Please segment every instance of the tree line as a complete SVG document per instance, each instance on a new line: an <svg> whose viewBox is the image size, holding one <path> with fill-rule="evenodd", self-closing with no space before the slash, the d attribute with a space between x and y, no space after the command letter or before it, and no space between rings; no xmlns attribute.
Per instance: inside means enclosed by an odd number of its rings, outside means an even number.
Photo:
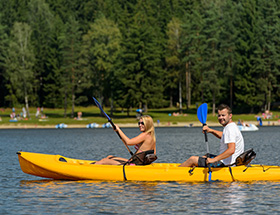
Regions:
<svg viewBox="0 0 280 215"><path fill-rule="evenodd" d="M28 110L28 106L42 106L52 108L64 108L65 112L70 108L72 117L74 117L75 105L85 106L93 104L91 97L96 97L103 104L111 108L111 115L116 107L120 107L128 111L132 108L157 108L178 105L180 111L195 103L206 102L212 105L213 112L218 103L226 103L240 112L253 112L270 109L273 102L279 101L280 95L280 60L279 40L280 36L280 0L264 1L260 0L94 0L10 0L0 2L0 106L8 107L24 105Z"/></svg>

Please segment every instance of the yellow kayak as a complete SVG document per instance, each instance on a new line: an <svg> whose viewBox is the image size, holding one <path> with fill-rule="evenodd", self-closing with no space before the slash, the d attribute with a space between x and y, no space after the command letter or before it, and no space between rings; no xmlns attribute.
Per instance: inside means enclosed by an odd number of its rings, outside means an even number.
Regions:
<svg viewBox="0 0 280 215"><path fill-rule="evenodd" d="M46 178L65 180L92 180L129 181L167 181L190 182L204 182L208 181L208 168L197 167L193 168L187 167L178 167L180 163L154 163L146 166L118 165L99 165L91 164L95 161L68 158L60 155L52 155L18 151L20 152L17 152L21 169L25 173ZM253 181L280 181L280 166L251 165L250 167L245 166L214 168L212 168L211 179L213 181L223 181L227 182L238 181L244 181L248 182Z"/></svg>

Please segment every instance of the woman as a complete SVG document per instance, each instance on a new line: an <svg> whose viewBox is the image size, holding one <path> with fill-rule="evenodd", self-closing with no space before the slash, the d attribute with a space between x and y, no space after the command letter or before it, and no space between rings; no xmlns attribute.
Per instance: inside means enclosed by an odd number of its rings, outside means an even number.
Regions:
<svg viewBox="0 0 280 215"><path fill-rule="evenodd" d="M130 146L134 145L136 150L136 151L133 156L129 159L127 159L110 155L95 163L95 164L112 165L134 164L139 165L145 165L149 164L155 160L156 160L156 144L155 131L153 121L151 117L147 115L143 116L142 115L138 123L139 128L142 133L135 137L130 139L123 132L117 125L115 131L119 133L121 138L124 143Z"/></svg>

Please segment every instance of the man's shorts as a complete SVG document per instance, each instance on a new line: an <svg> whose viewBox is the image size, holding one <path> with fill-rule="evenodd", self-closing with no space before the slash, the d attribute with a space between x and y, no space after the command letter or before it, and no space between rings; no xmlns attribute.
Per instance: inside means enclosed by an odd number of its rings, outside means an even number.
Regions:
<svg viewBox="0 0 280 215"><path fill-rule="evenodd" d="M208 167L206 161L207 158L205 157L199 157L198 162L198 167ZM225 166L223 162L219 161L218 161L214 163L209 164L211 165L209 166L215 168L219 167L223 167ZM211 154L207 157L212 158L216 157L216 155Z"/></svg>

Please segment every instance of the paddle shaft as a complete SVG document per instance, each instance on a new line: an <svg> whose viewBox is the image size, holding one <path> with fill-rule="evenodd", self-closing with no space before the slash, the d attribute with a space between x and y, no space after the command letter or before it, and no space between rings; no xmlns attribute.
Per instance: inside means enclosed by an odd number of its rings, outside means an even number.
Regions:
<svg viewBox="0 0 280 215"><path fill-rule="evenodd" d="M208 132L204 131L205 140L207 151L207 158L209 154L209 150L208 139L207 133ZM207 125L205 123L204 122L203 126Z"/></svg>
<svg viewBox="0 0 280 215"><path fill-rule="evenodd" d="M123 140L120 135L118 131L116 131L116 132L121 140L122 140L125 146L131 155L133 155L133 154L130 149L129 149L127 145ZM110 120L108 119L109 122L112 126L114 130L116 130L116 126L115 125L112 121L110 118Z"/></svg>
<svg viewBox="0 0 280 215"><path fill-rule="evenodd" d="M98 101L93 97L92 97L94 101L97 106L101 111L103 114L108 120L108 121L112 126L114 130L116 130L116 126L114 124L111 119L102 108L102 107ZM127 145L121 137L118 131L115 132L117 133L119 137L122 141L127 149L132 156L133 154L130 149L129 149Z"/></svg>
<svg viewBox="0 0 280 215"><path fill-rule="evenodd" d="M207 152L206 157L208 158L210 154L209 155L209 151L208 138L207 133L208 132L204 131L205 141L207 149ZM211 176L212 172L211 169L210 164L207 164L208 168L208 174L209 172L208 181L211 181ZM207 124L205 123L202 125L204 126Z"/></svg>
<svg viewBox="0 0 280 215"><path fill-rule="evenodd" d="M209 153L209 149L208 140L207 133L208 132L204 131L205 141L207 149L207 152L206 157L208 158L210 154ZM212 172L211 169L210 164L207 164L208 168L208 174L209 172L208 181L211 181L211 176ZM204 122L203 126L207 125L205 123Z"/></svg>
<svg viewBox="0 0 280 215"><path fill-rule="evenodd" d="M111 119L107 121L112 125L112 126L114 130L116 130L116 126L114 124L111 120ZM122 139L118 131L116 131L116 132L121 140L122 140Z"/></svg>
<svg viewBox="0 0 280 215"><path fill-rule="evenodd" d="M201 105L200 106L197 111L197 116L199 120L203 125L204 126L206 125L207 115L207 111L208 107L206 103L205 103ZM209 149L207 133L206 131L202 132L204 133L206 146L207 150L206 159L208 158L210 154L209 153ZM212 173L211 169L210 164L207 164L208 170L208 179L209 183L211 181Z"/></svg>

